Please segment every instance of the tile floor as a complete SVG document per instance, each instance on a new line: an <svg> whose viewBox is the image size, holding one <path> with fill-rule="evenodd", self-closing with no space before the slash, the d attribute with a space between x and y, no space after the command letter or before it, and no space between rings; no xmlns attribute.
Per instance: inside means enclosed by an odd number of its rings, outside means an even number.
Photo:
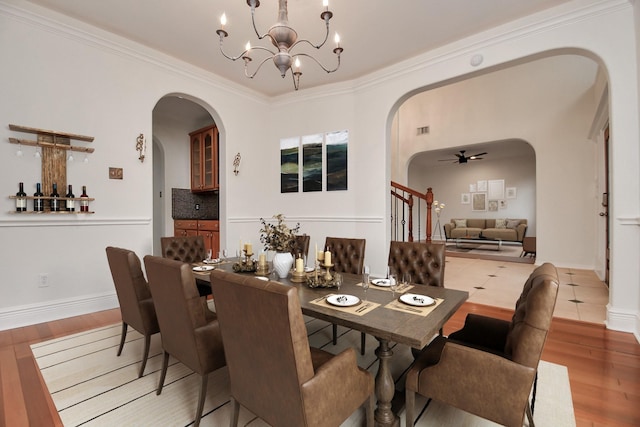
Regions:
<svg viewBox="0 0 640 427"><path fill-rule="evenodd" d="M508 308L513 308L527 278L536 266L532 264L517 263L505 261L497 261L447 256L445 271L445 287L455 289L465 290L469 292L469 302ZM593 271L564 268L558 268L560 287L555 309L553 316L601 324L605 322L606 315L606 306L609 300L608 289Z"/></svg>

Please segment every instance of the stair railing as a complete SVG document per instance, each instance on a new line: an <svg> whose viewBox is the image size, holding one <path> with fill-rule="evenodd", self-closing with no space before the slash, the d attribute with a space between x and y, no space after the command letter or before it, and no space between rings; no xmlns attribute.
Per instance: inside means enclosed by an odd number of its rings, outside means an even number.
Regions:
<svg viewBox="0 0 640 427"><path fill-rule="evenodd" d="M421 225L422 211L424 211L425 237L425 242L431 242L432 232L432 206L434 198L431 186L427 189L426 193L421 193L393 181L391 181L391 213L390 217L391 225L391 240L403 241L407 241L411 242L416 240L414 233L414 206L417 210L417 240L421 241ZM417 199L417 203L413 199Z"/></svg>

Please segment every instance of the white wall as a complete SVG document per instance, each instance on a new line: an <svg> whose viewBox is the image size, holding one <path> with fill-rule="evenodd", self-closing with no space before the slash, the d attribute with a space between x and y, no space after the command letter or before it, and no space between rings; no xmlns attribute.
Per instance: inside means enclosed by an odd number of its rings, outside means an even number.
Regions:
<svg viewBox="0 0 640 427"><path fill-rule="evenodd" d="M75 132L96 136L90 170L75 175L71 180L84 180L95 199L96 214L88 218L31 219L0 213L0 228L8 240L2 258L3 281L0 290L0 327L64 316L109 305L91 304L93 297L113 293L103 249L109 243L129 247L142 255L151 252L151 161L141 164L133 147L138 133L151 134L151 113L156 102L167 93L187 93L202 100L221 130L222 156L221 216L224 220L223 241L229 249L239 236L257 238L258 218L280 212L303 223L313 242L329 234L361 236L367 238L367 261L374 271L381 271L387 257L389 232L386 223L391 160L390 139L392 117L398 104L415 92L478 70L468 65L472 53L483 53L488 68L551 50L571 47L593 52L608 70L611 84L611 120L614 137L612 184L616 193L625 195L613 200L612 281L608 326L631 331L638 325L640 228L638 81L633 13L628 2L619 0L596 2L577 0L550 11L476 35L346 84L300 91L269 101L212 75L19 0L0 1L0 53L21 66L0 67L0 115L9 123ZM347 128L350 133L349 164L349 190L345 192L286 195L279 194L278 142L280 137ZM17 181L34 182L40 171L32 162L14 160L15 146L0 143L0 167L8 178L0 182L0 193L15 194ZM557 159L554 152L537 152L537 191L552 195L545 203L565 202L550 191L566 180L562 170L553 169ZM555 225L562 213L538 210L537 237L549 231L560 241L576 237L573 224L559 231ZM47 290L35 287L36 273L49 270L56 279ZM125 180L116 182L106 179L108 166L124 167ZM548 244L544 249L550 261L574 261ZM237 151L242 155L240 175L233 176L231 164ZM0 212L14 209L10 199L4 199ZM61 302L83 301L61 312ZM572 142L558 148L562 154L571 153ZM0 139L5 140L14 134L2 127Z"/></svg>

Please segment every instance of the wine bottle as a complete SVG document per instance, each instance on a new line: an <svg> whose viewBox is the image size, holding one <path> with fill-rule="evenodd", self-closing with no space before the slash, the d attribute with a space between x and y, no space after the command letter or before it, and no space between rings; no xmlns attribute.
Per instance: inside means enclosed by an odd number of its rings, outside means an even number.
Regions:
<svg viewBox="0 0 640 427"><path fill-rule="evenodd" d="M80 200L80 211L83 212L88 212L89 210L89 203L88 196L86 192L86 186L82 186L82 192L81 196L80 196L82 200Z"/></svg>
<svg viewBox="0 0 640 427"><path fill-rule="evenodd" d="M60 202L59 198L60 196L57 189L57 184L53 182L52 187L52 192L50 195L51 199L50 200L50 209L53 213L54 212L60 211Z"/></svg>
<svg viewBox="0 0 640 427"><path fill-rule="evenodd" d="M26 197L27 196L25 192L24 191L24 186L23 182L19 182L19 190L16 194L16 210L17 212L21 212L26 211L27 202Z"/></svg>
<svg viewBox="0 0 640 427"><path fill-rule="evenodd" d="M44 195L41 190L41 184L37 182L36 187L36 191L34 194L34 211L39 212L43 212L44 210L44 200L40 197L44 197Z"/></svg>
<svg viewBox="0 0 640 427"><path fill-rule="evenodd" d="M72 199L75 198L75 197L72 190L72 185L68 184L68 192L65 197L67 198L66 203L66 211L70 211L71 212L75 211L75 200Z"/></svg>

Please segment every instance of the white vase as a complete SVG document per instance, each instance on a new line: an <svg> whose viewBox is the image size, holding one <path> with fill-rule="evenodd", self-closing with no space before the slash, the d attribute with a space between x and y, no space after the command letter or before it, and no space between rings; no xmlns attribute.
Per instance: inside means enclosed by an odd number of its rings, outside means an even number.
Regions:
<svg viewBox="0 0 640 427"><path fill-rule="evenodd" d="M292 254L288 252L276 252L272 261L273 267L277 274L279 278L287 278L288 274L292 268L294 260Z"/></svg>

